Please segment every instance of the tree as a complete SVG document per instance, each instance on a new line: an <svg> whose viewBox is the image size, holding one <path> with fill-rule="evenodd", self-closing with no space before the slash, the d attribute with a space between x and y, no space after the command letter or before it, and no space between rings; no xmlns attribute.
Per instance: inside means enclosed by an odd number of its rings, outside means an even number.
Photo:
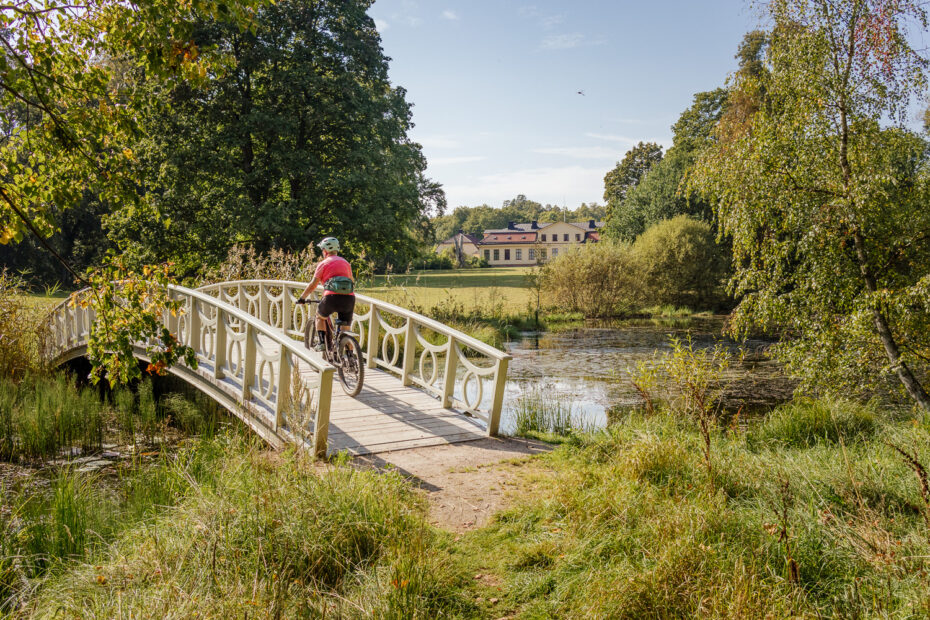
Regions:
<svg viewBox="0 0 930 620"><path fill-rule="evenodd" d="M706 150L696 167L691 186L713 202L723 233L732 237L736 269L731 288L742 298L735 314L734 329L742 334L755 327L783 330L786 336L776 348L791 370L811 385L870 393L893 378L914 402L930 410L925 384L930 356L930 222L927 144L904 127L910 98L925 91L927 62L908 44L908 26L927 27L927 15L919 2L862 0L774 0L768 7L774 25L763 72L735 76L734 96L756 98L755 110L722 118L713 147Z"/></svg>
<svg viewBox="0 0 930 620"><path fill-rule="evenodd" d="M713 91L697 93L694 97L692 105L684 111L673 126L673 145L662 159L644 171L644 176L634 185L630 187L621 202L616 204L608 215L606 230L608 236L631 242L649 227L663 220L684 214L708 221L713 217L708 204L683 186L683 182L701 150L709 141L714 127L722 115L727 98L727 91L721 88Z"/></svg>
<svg viewBox="0 0 930 620"><path fill-rule="evenodd" d="M609 222L629 193L642 179L651 168L662 160L662 148L656 143L651 142L647 143L641 141L626 153L622 161L618 162L615 168L606 174L604 179L605 187L604 196L607 206L607 218Z"/></svg>
<svg viewBox="0 0 930 620"><path fill-rule="evenodd" d="M371 1L283 0L259 9L251 30L244 31L222 19L205 19L192 34L195 44L224 50L232 66L222 75L201 85L181 84L171 89L139 79L152 95L138 151L153 209L142 211L132 208L118 210L108 219L111 235L127 254L140 260L175 260L188 272L223 259L231 245L247 242L263 252L273 248L298 249L325 235L339 236L350 253L396 263L412 258L417 239L426 239L427 210L445 206L441 188L423 177L426 164L418 145L407 139L412 116L403 89L391 86L375 23L366 13Z"/></svg>
<svg viewBox="0 0 930 620"><path fill-rule="evenodd" d="M170 273L161 269L157 278L127 282L123 292L113 290L107 279L133 276L119 267L84 278L45 240L57 229L56 217L88 199L111 204L141 203L137 160L130 143L139 129L140 93L117 78L125 58L134 57L137 69L165 83L202 80L224 60L210 48L199 49L189 40L194 24L205 14L222 15L240 27L246 27L253 11L253 0L222 3L211 0L135 0L88 0L76 4L55 0L13 0L0 10L0 108L4 114L2 139L0 143L0 244L19 243L27 233L60 261L79 282L90 286L91 295L72 300L73 304L94 305L101 320L91 327L87 356L112 379L123 380L139 375L132 353L132 341L145 341L148 355L159 362L158 372L181 358L190 360L190 348L179 345L174 336L157 325L160 311L173 309L163 286L170 282Z"/></svg>

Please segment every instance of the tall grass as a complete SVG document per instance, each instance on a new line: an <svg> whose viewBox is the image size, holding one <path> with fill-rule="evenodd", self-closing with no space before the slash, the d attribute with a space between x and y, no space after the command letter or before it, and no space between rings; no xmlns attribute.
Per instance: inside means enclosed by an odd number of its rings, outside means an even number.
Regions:
<svg viewBox="0 0 930 620"><path fill-rule="evenodd" d="M324 471L314 470L312 463L292 453L273 458L241 443L226 443L222 460L212 462L213 479L191 484L180 503L154 518L148 526L129 529L92 565L79 566L48 581L29 605L29 614L41 618L57 614L108 617L124 614L139 617L349 617L428 618L449 614L474 616L474 605L460 593L468 578L441 547L441 543L425 521L422 501L397 474L380 475L339 465Z"/></svg>
<svg viewBox="0 0 930 620"><path fill-rule="evenodd" d="M566 398L553 397L537 387L522 393L516 400L513 413L515 429L515 434L519 436L527 436L533 434L552 434L564 436L569 434L574 430L582 430L581 418L574 413L571 401Z"/></svg>

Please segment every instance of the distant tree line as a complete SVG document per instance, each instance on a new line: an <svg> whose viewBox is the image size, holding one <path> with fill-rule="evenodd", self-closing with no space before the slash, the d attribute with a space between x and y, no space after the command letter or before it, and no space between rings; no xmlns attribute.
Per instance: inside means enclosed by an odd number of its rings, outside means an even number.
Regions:
<svg viewBox="0 0 930 620"><path fill-rule="evenodd" d="M582 203L579 207L569 210L562 206L540 203L529 199L521 193L513 199L503 201L501 207L492 207L486 204L472 207L464 206L457 207L449 213L437 216L432 221L435 242L440 242L451 237L460 230L480 237L484 230L506 228L509 222L526 222L535 221L544 222L569 221L578 222L591 220L602 221L606 215L606 207L594 203L590 204Z"/></svg>

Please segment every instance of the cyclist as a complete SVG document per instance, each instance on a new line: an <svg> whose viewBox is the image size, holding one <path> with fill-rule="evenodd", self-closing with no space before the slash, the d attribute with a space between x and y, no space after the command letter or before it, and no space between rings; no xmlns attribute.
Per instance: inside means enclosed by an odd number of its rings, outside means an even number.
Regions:
<svg viewBox="0 0 930 620"><path fill-rule="evenodd" d="M326 346L327 332L326 317L337 312L339 320L348 325L352 323L355 302L354 287L354 278L350 263L338 255L340 248L338 238L326 237L316 245L322 250L324 258L316 267L313 279L305 289L296 303L300 304L307 303L307 297L321 283L324 289L323 297L317 307L316 320L316 328L320 338L314 350L323 351Z"/></svg>

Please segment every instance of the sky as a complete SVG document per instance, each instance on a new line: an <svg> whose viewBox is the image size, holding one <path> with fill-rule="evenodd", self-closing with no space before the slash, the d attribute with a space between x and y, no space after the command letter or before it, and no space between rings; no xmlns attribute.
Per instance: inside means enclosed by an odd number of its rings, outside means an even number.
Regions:
<svg viewBox="0 0 930 620"><path fill-rule="evenodd" d="M380 33L393 85L406 88L415 126L408 135L421 144L428 163L427 176L444 185L449 207L484 204L498 206L520 194L542 203L578 207L582 202L603 204L603 177L638 140L655 141L667 148L671 143L671 126L692 101L693 94L723 86L736 67L735 52L744 34L760 25L758 12L746 0L591 0L522 2L518 0L377 0L369 11Z"/></svg>

